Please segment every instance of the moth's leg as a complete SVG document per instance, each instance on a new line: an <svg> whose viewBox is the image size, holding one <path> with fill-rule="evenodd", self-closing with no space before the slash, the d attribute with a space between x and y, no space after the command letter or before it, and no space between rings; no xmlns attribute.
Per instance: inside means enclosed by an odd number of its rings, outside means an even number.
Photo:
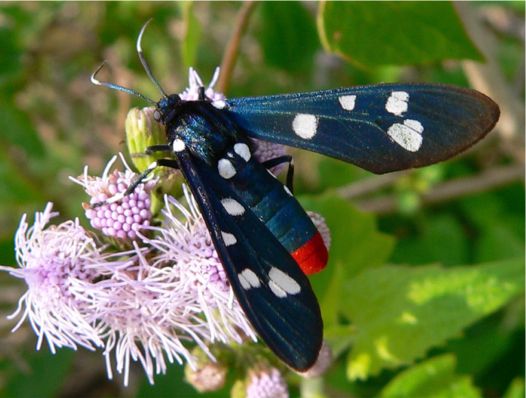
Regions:
<svg viewBox="0 0 526 398"><path fill-rule="evenodd" d="M105 204L109 204L121 201L124 197L130 195L136 189L138 185L142 183L157 167L162 166L178 169L179 167L177 161L173 159L159 159L151 163L130 185L124 192L119 193L104 201L98 202L91 205L92 208L95 208Z"/></svg>
<svg viewBox="0 0 526 398"><path fill-rule="evenodd" d="M294 192L293 189L294 161L291 155L283 155L266 161L261 164L266 168L269 169L284 163L288 163L287 175L286 178L286 185L292 194Z"/></svg>
<svg viewBox="0 0 526 398"><path fill-rule="evenodd" d="M156 145L152 145L147 147L145 151L145 153L146 155L150 155L156 152L168 152L172 151L172 147L168 144L160 144Z"/></svg>

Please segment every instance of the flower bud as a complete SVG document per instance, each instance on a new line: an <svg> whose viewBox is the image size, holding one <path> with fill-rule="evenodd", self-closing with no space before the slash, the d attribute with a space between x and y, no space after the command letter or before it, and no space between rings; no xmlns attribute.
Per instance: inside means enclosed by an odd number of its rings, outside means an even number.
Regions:
<svg viewBox="0 0 526 398"><path fill-rule="evenodd" d="M249 371L246 386L246 398L288 398L289 396L288 387L280 371L275 368L264 368Z"/></svg>
<svg viewBox="0 0 526 398"><path fill-rule="evenodd" d="M155 108L151 107L141 109L133 108L128 112L125 123L126 141L130 156L134 165L139 172L146 170L151 163L160 158L166 157L166 153L161 152L150 154L146 154L146 149L153 145L167 144L166 134L164 127L154 119Z"/></svg>
<svg viewBox="0 0 526 398"><path fill-rule="evenodd" d="M199 393L216 391L222 388L225 383L227 372L227 368L220 362L216 362L210 359L201 349L195 348L192 353L196 361L193 369L188 363L185 367L185 375L187 382L193 386Z"/></svg>

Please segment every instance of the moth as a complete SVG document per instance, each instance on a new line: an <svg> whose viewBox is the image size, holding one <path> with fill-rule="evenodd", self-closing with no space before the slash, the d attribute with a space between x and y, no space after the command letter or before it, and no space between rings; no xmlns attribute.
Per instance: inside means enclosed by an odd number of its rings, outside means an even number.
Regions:
<svg viewBox="0 0 526 398"><path fill-rule="evenodd" d="M486 135L495 125L499 117L499 107L490 98L474 90L441 84L381 84L314 92L231 99L210 94L202 84L197 89L197 98L189 99L183 95L166 93L152 74L140 46L146 23L137 38L137 52L145 71L162 95L160 101L153 101L135 90L97 79L96 75L104 64L95 71L91 79L93 83L140 97L156 107L156 119L165 126L167 143L148 148L146 152L167 151L171 156L152 163L124 194L129 193L152 171L159 166L180 169L197 202L234 293L251 324L265 343L286 364L297 371L306 371L316 362L322 342L323 326L320 308L307 276L326 266L328 254L319 232L293 195L291 157L285 156L259 163L253 155L252 138L309 150L349 162L374 173L383 173L429 165L449 158L471 146ZM287 184L283 185L268 169L282 163L289 163Z"/></svg>

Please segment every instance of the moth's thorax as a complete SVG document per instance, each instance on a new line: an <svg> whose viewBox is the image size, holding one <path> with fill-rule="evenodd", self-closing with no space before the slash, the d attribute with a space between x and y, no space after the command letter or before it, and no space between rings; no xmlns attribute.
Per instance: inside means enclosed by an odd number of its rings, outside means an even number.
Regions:
<svg viewBox="0 0 526 398"><path fill-rule="evenodd" d="M242 131L227 113L214 107L209 101L205 100L201 101L181 101L171 113L169 113L165 124L168 141L171 145L177 139L182 140L188 150L209 164L214 164L229 149L237 142L246 140Z"/></svg>

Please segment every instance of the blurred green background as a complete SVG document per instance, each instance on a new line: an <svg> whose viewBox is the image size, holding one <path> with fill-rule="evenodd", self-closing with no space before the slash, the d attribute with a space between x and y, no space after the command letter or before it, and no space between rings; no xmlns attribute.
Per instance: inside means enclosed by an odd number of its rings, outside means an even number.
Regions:
<svg viewBox="0 0 526 398"><path fill-rule="evenodd" d="M79 175L87 164L96 175L115 152L124 151L124 120L130 107L147 105L133 97L92 85L88 77L104 59L110 64L100 77L157 98L158 94L143 71L134 49L139 30L149 18L155 18L144 36L143 48L164 89L169 92L180 92L186 87L188 66L195 67L207 83L217 65L222 64L227 97L306 91L391 81L443 82L476 88L492 97L501 106L502 117L494 132L474 148L454 160L419 170L376 176L340 162L296 150L296 189L306 208L319 211L327 218L334 239L328 270L313 278L325 319L326 335L337 357L319 392L328 397L524 397L524 2L415 3L222 2L152 3L31 2L0 4L0 264L14 265L13 235L22 214L38 212L51 200L64 219L79 216L87 226L80 207L85 194L67 178ZM12 322L2 317L0 335L0 397L96 397L199 396L183 379L181 366L175 365L151 387L137 368L129 388L122 387L121 380L107 381L101 353L61 351L53 357L48 351L34 352L35 338L28 325L11 335ZM3 315L12 312L25 287L2 274L1 302ZM305 384L291 377L291 396L298 396ZM409 300L418 285L429 301ZM399 319L413 319L418 324L408 331ZM228 397L231 384L209 396ZM230 382L241 376L231 373Z"/></svg>

